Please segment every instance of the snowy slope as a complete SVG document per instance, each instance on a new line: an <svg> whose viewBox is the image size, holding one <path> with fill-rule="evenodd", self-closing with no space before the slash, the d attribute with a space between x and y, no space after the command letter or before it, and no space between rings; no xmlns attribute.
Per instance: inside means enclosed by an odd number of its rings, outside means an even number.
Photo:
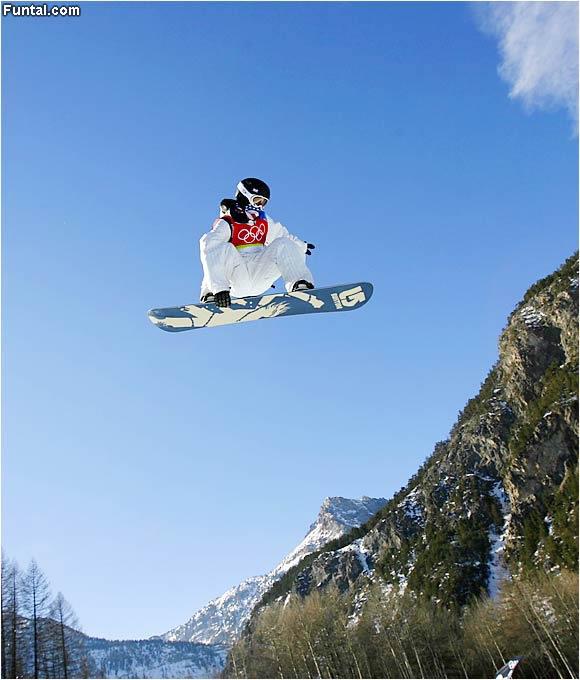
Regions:
<svg viewBox="0 0 580 680"><path fill-rule="evenodd" d="M229 590L220 597L213 600L197 612L184 624L173 629L160 637L166 641L184 641L211 644L230 644L239 636L253 609L273 583L280 578L306 555L317 550L330 541L340 537L353 527L359 526L368 520L386 503L385 499L364 497L356 500L339 497L331 497L324 501L315 522L311 525L303 541L293 550L269 574L250 578Z"/></svg>
<svg viewBox="0 0 580 680"><path fill-rule="evenodd" d="M186 623L171 630L160 638L167 641L178 641L201 642L208 644L220 643L229 645L239 635L252 610L275 580L269 575L248 578L227 591L221 596L211 601L201 609L196 612Z"/></svg>

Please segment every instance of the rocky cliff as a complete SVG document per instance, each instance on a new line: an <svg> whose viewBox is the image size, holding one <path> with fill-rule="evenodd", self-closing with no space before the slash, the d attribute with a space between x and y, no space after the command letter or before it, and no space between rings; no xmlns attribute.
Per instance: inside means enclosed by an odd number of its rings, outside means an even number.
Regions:
<svg viewBox="0 0 580 680"><path fill-rule="evenodd" d="M486 591L495 596L503 580L522 571L539 568L556 571L563 567L577 569L578 389L578 259L575 255L553 274L533 285L511 315L499 341L499 359L483 382L479 394L468 402L446 441L440 442L415 476L368 523L311 554L295 566L265 594L261 606L294 592L303 595L334 583L339 590L351 592L355 603L364 599L365 586L374 579L385 583L387 588L412 591L451 606L466 604L471 597Z"/></svg>

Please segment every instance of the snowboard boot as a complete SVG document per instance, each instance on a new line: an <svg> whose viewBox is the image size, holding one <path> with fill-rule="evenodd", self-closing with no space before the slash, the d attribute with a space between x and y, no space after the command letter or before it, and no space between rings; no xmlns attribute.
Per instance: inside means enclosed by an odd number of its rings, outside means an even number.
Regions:
<svg viewBox="0 0 580 680"><path fill-rule="evenodd" d="M294 292L302 290L307 290L314 289L314 285L311 283L305 280L299 280L293 285L291 293L292 292Z"/></svg>

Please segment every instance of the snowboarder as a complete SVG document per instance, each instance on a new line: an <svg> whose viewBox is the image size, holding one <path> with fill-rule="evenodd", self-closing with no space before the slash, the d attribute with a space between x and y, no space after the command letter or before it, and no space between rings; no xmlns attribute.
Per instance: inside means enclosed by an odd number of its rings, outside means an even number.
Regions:
<svg viewBox="0 0 580 680"><path fill-rule="evenodd" d="M204 273L200 298L202 303L212 302L221 307L231 307L231 296L240 297L261 295L281 276L284 280L287 292L314 289L314 279L306 264L306 255L310 255L315 246L291 235L285 227L265 213L264 209L270 198L270 189L266 183L256 178L245 178L237 184L235 199L222 199L220 206L220 217L215 220L211 230L200 238L200 254Z"/></svg>

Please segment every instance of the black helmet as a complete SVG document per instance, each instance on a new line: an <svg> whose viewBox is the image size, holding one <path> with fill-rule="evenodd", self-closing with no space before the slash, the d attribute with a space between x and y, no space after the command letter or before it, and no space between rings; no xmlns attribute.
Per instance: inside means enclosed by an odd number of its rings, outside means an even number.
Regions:
<svg viewBox="0 0 580 680"><path fill-rule="evenodd" d="M244 207L249 205L253 207L263 208L270 198L270 189L266 183L259 179L255 178L247 178L240 181L237 186L236 200Z"/></svg>

